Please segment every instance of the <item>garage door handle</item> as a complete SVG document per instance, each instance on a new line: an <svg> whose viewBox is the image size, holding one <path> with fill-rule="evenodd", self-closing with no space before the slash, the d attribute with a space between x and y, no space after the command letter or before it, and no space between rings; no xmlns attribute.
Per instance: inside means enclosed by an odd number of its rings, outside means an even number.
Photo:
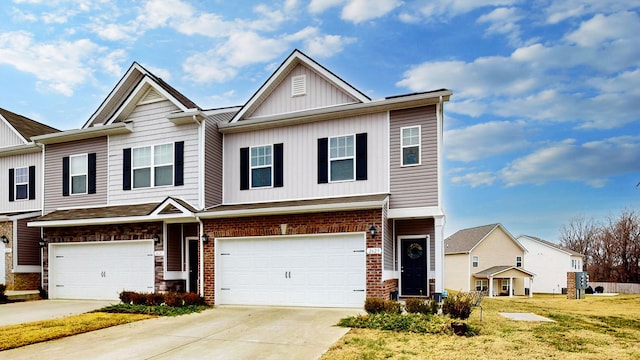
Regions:
<svg viewBox="0 0 640 360"><path fill-rule="evenodd" d="M357 292L363 292L366 290L362 289L355 289L352 291Z"/></svg>
<svg viewBox="0 0 640 360"><path fill-rule="evenodd" d="M362 252L362 253L366 251L363 249L360 250L353 250L354 253L358 253Z"/></svg>
<svg viewBox="0 0 640 360"><path fill-rule="evenodd" d="M291 276L291 272L287 272L286 270L285 274L285 278L289 278L290 280Z"/></svg>

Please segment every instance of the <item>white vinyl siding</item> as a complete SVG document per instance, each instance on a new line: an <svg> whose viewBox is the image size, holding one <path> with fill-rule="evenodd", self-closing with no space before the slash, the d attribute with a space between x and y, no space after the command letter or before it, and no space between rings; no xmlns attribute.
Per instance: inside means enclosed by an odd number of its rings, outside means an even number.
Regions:
<svg viewBox="0 0 640 360"><path fill-rule="evenodd" d="M14 171L15 183L15 200L27 200L29 197L28 189L29 187L29 171L28 167L23 167L21 168L16 168Z"/></svg>
<svg viewBox="0 0 640 360"><path fill-rule="evenodd" d="M87 192L88 168L87 157L86 153L81 155L74 155L69 157L69 161L70 181L70 185L71 189L70 194L86 194Z"/></svg>
<svg viewBox="0 0 640 360"><path fill-rule="evenodd" d="M347 181L355 179L355 135L349 135L347 136L333 137L329 139L329 178L331 182L340 181Z"/></svg>
<svg viewBox="0 0 640 360"><path fill-rule="evenodd" d="M411 127L405 127L401 128L401 152L402 166L420 165L421 144L420 140L421 136L420 137L421 127L419 126L413 126Z"/></svg>
<svg viewBox="0 0 640 360"><path fill-rule="evenodd" d="M251 188L271 187L273 183L273 145L267 145L265 146L250 147L250 164Z"/></svg>
<svg viewBox="0 0 640 360"><path fill-rule="evenodd" d="M224 134L224 164L240 164L240 149L259 144L270 144L283 143L285 150L283 156L283 172L284 186L255 191L240 191L240 171L224 171L224 202L229 204L308 199L316 198L376 194L388 192L388 150L387 113L374 114L330 121L319 122L244 133ZM359 133L367 133L369 144L376 144L368 147L367 180L338 182L327 185L317 183L317 139Z"/></svg>
<svg viewBox="0 0 640 360"><path fill-rule="evenodd" d="M105 205L107 202L107 137L101 137L89 139L56 144L45 145L45 171L47 178L44 183L45 195L45 214L60 207L67 207L90 206ZM79 196L63 196L62 185L63 187L63 167L62 162L63 157L85 153L96 153L96 193L92 194L86 194Z"/></svg>
<svg viewBox="0 0 640 360"><path fill-rule="evenodd" d="M273 115L305 110L358 102L356 99L339 88L335 86L309 68L303 65L297 65L291 72L273 91L266 94L264 102L258 104L255 110L251 110L247 113L247 117L256 117ZM306 82L306 96L296 96L292 97L292 78L298 76L305 76Z"/></svg>
<svg viewBox="0 0 640 360"><path fill-rule="evenodd" d="M167 115L179 109L167 100L144 105L138 105L132 113L128 116L127 121L133 121L135 131L130 134L110 136L109 153L109 204L114 205L137 203L145 203L164 200L168 196L173 196L183 199L196 207L200 207L199 181L199 136L198 124L189 124L177 125L166 119ZM184 185L169 187L163 186L131 189L127 191L123 189L123 148L153 146L167 143L168 135L173 143L184 140Z"/></svg>

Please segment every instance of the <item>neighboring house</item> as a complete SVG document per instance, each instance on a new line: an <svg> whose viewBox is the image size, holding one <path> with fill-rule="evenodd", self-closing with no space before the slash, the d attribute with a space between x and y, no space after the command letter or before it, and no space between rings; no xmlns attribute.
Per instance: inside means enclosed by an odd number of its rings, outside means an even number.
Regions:
<svg viewBox="0 0 640 360"><path fill-rule="evenodd" d="M29 139L33 136L54 133L58 130L7 110L0 108L0 173L2 177L0 195L0 283L6 285L9 290L33 290L41 287L41 253L39 243L41 236L39 229L27 228L27 222L41 214L42 198L42 149Z"/></svg>
<svg viewBox="0 0 640 360"><path fill-rule="evenodd" d="M525 258L526 249L500 224L491 224L458 231L445 240L445 284L448 289L466 291L485 291L490 297L500 295L534 295L528 285L533 284L534 272L527 268Z"/></svg>
<svg viewBox="0 0 640 360"><path fill-rule="evenodd" d="M561 293L567 286L567 272L579 272L583 271L583 255L574 251L536 237L527 235L521 235L516 239L528 250L525 254L525 261L527 268L536 274L535 281L532 285L528 285L535 293Z"/></svg>
<svg viewBox="0 0 640 360"><path fill-rule="evenodd" d="M398 291L400 296L426 296L443 290L443 220L441 182L443 104L452 94L446 89L373 100L299 51L294 51L277 69L229 122L219 126L224 136L223 203L197 214L204 221L204 231L209 240L204 249L205 299L216 304L243 304L313 306L362 306L366 297L388 298Z"/></svg>
<svg viewBox="0 0 640 360"><path fill-rule="evenodd" d="M45 242L43 269L45 287L52 298L94 298L115 299L122 289L142 291L185 290L200 292L210 304L249 304L315 306L362 306L366 297L426 296L443 290L443 223L441 177L443 106L452 93L445 89L372 100L296 49L243 107L204 110L135 62L82 129L32 138L44 147L46 178L43 215L28 225L42 230Z"/></svg>
<svg viewBox="0 0 640 360"><path fill-rule="evenodd" d="M43 236L48 245L44 251L44 282L51 298L116 299L122 289L150 292L173 289L200 292L200 225L195 211L221 202L221 171L222 137L217 130L217 122L230 119L232 109L204 111L186 97L135 62L105 100L81 129L34 137L35 141L44 146L44 159L47 181L44 187L45 198L43 215L28 225L43 228Z"/></svg>

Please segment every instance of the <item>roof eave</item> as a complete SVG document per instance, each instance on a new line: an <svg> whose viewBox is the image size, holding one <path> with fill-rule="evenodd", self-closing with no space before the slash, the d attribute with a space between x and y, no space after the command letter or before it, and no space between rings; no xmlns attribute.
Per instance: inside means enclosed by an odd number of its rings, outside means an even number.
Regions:
<svg viewBox="0 0 640 360"><path fill-rule="evenodd" d="M4 157L9 156L25 154L40 152L42 148L33 142L29 143L4 147L0 147L0 157Z"/></svg>
<svg viewBox="0 0 640 360"><path fill-rule="evenodd" d="M179 220L184 221L194 221L195 219L194 215L176 214L165 214L167 215L141 216L113 217L105 218L80 219L64 220L45 220L28 222L27 227L40 227L44 228L59 227L86 226L93 225L101 225L116 224L131 223L154 222L175 221Z"/></svg>
<svg viewBox="0 0 640 360"><path fill-rule="evenodd" d="M32 137L31 139L38 144L52 144L87 139L110 135L114 135L131 133L133 130L133 125L130 123L114 123L108 125L98 126L94 126L82 129L72 130L56 133Z"/></svg>

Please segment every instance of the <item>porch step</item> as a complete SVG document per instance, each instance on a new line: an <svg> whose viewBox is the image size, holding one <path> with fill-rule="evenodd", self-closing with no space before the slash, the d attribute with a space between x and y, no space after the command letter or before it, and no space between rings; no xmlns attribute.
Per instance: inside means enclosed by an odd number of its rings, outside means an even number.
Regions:
<svg viewBox="0 0 640 360"><path fill-rule="evenodd" d="M9 300L15 301L20 300L26 301L37 300L41 299L39 290L5 290L5 294Z"/></svg>

